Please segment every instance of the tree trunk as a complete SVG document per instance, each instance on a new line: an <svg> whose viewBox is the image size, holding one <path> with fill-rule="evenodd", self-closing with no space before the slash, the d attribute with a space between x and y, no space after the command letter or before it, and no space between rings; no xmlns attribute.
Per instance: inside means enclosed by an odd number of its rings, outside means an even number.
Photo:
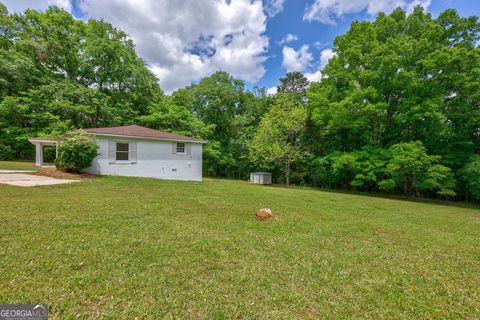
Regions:
<svg viewBox="0 0 480 320"><path fill-rule="evenodd" d="M100 114L100 107L97 103L96 106L95 116L94 123L94 127L98 127L98 125Z"/></svg>
<svg viewBox="0 0 480 320"><path fill-rule="evenodd" d="M289 185L289 181L290 167L290 163L287 157L285 160L285 185L288 189Z"/></svg>

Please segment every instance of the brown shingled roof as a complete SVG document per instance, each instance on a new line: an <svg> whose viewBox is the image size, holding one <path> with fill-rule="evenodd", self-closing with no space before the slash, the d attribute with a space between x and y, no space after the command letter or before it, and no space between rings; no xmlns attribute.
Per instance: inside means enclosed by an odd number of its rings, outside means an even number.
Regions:
<svg viewBox="0 0 480 320"><path fill-rule="evenodd" d="M108 135L114 135L127 136L138 137L155 138L167 140L183 140L202 143L206 143L206 141L187 136L164 132L140 126L136 125L129 125L127 126L116 127L102 128L91 128L83 129L84 132L93 134Z"/></svg>

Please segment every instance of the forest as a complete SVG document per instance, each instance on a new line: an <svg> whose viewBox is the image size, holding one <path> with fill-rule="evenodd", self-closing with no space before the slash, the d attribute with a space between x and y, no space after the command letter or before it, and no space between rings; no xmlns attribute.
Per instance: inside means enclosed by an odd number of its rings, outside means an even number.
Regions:
<svg viewBox="0 0 480 320"><path fill-rule="evenodd" d="M322 72L322 81L311 83L299 72L287 73L280 81L277 94L268 96L265 88L251 87L223 71L219 71L169 95L163 92L156 77L136 53L134 43L125 32L102 20L80 20L54 6L43 12L27 9L23 14L11 13L0 2L0 160L33 159L34 149L27 139L38 136L55 136L78 128L101 127L137 124L159 130L195 136L209 141L204 150L204 171L207 176L247 179L250 171L272 171L275 182L337 189L476 202L480 201L480 52L478 47L480 27L477 17L462 17L454 10L446 10L435 18L418 6L410 15L398 8L389 15L380 13L373 21L354 22L346 33L336 38L333 47L334 56Z"/></svg>

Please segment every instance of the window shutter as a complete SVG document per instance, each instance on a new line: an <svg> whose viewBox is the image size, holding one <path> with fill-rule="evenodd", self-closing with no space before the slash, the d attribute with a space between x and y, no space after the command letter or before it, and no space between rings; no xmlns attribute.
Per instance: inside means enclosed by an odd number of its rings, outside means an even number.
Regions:
<svg viewBox="0 0 480 320"><path fill-rule="evenodd" d="M186 153L187 155L191 155L191 143L186 143Z"/></svg>
<svg viewBox="0 0 480 320"><path fill-rule="evenodd" d="M116 158L116 141L110 140L109 141L109 146L108 159L109 163L114 163Z"/></svg>
<svg viewBox="0 0 480 320"><path fill-rule="evenodd" d="M177 153L176 150L177 145L176 142L172 142L172 154L176 154Z"/></svg>
<svg viewBox="0 0 480 320"><path fill-rule="evenodd" d="M131 163L136 163L137 161L137 142L130 142L129 145L129 159Z"/></svg>

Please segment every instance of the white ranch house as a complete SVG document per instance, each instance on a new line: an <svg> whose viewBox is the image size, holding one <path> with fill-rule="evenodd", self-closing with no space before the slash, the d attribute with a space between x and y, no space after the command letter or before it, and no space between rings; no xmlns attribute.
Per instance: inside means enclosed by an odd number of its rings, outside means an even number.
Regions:
<svg viewBox="0 0 480 320"><path fill-rule="evenodd" d="M145 177L176 180L202 181L202 149L206 141L186 136L163 132L135 125L118 127L82 129L85 133L94 135L99 145L99 155L93 160L92 165L83 171L97 175L111 175ZM57 145L55 141L36 138L29 141L36 145L36 165L43 165L43 145Z"/></svg>

